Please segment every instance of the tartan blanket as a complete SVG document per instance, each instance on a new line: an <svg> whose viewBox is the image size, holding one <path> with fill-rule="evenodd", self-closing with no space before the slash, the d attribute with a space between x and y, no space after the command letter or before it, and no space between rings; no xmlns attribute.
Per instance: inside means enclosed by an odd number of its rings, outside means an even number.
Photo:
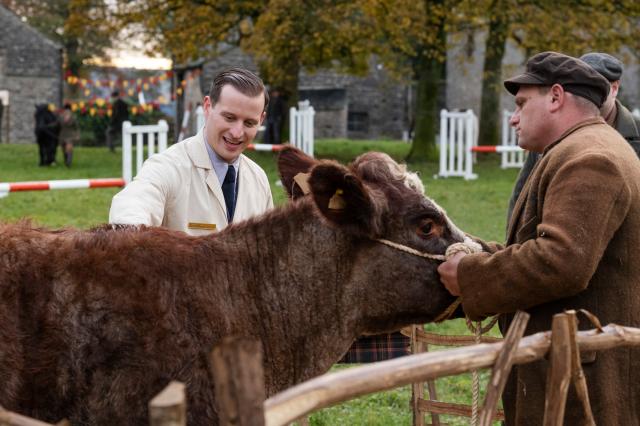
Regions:
<svg viewBox="0 0 640 426"><path fill-rule="evenodd" d="M398 332L393 333L367 336L363 336L356 339L348 351L339 362L347 364L358 363L368 363L386 360L405 356L409 354L410 338Z"/></svg>

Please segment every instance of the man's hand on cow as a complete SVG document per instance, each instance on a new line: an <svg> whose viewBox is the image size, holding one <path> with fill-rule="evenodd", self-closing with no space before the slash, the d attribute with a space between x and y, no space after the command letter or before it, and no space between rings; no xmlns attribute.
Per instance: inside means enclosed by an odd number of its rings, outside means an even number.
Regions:
<svg viewBox="0 0 640 426"><path fill-rule="evenodd" d="M458 252L446 261L439 265L437 270L440 275L440 280L450 293L454 296L460 296L460 290L458 282L457 268L460 261L467 254L463 252Z"/></svg>

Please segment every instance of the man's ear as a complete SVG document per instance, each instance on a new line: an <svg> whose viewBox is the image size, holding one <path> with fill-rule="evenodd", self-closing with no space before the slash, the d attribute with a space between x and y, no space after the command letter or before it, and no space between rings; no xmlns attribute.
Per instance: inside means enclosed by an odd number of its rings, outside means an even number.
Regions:
<svg viewBox="0 0 640 426"><path fill-rule="evenodd" d="M203 100L203 104L202 104L204 112L207 114L209 113L210 109L214 108L213 107L211 99L208 95L206 96L204 96Z"/></svg>
<svg viewBox="0 0 640 426"><path fill-rule="evenodd" d="M378 232L374 228L376 209L369 193L360 179L345 167L333 161L323 161L312 169L309 181L310 189L317 207L324 217L333 224L342 228L351 233L368 236Z"/></svg>
<svg viewBox="0 0 640 426"><path fill-rule="evenodd" d="M563 87L559 84L555 84L549 89L550 102L550 106L549 111L554 112L558 110L565 102L565 92Z"/></svg>
<svg viewBox="0 0 640 426"><path fill-rule="evenodd" d="M312 167L318 163L318 161L296 148L288 146L284 148L280 153L278 157L278 169L281 181L290 199L296 199L309 193L306 182L308 178L308 174Z"/></svg>
<svg viewBox="0 0 640 426"><path fill-rule="evenodd" d="M266 111L263 111L261 114L259 121L259 125L262 125L266 117Z"/></svg>

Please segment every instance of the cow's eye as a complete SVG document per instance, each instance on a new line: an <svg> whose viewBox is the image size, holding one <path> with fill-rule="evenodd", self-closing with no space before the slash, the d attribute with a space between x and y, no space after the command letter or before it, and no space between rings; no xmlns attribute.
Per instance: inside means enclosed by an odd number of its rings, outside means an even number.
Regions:
<svg viewBox="0 0 640 426"><path fill-rule="evenodd" d="M435 225L432 219L423 219L418 227L417 231L418 235L425 237L428 237L432 235L435 229Z"/></svg>

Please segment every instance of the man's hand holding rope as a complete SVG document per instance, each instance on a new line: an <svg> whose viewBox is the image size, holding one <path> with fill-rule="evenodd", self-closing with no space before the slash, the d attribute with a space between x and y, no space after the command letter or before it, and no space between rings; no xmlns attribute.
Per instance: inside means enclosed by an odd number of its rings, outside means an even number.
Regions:
<svg viewBox="0 0 640 426"><path fill-rule="evenodd" d="M458 275L457 273L458 265L461 259L468 254L462 251L459 251L451 256L444 262L440 264L437 270L440 275L440 280L450 293L454 296L461 296L458 280Z"/></svg>

